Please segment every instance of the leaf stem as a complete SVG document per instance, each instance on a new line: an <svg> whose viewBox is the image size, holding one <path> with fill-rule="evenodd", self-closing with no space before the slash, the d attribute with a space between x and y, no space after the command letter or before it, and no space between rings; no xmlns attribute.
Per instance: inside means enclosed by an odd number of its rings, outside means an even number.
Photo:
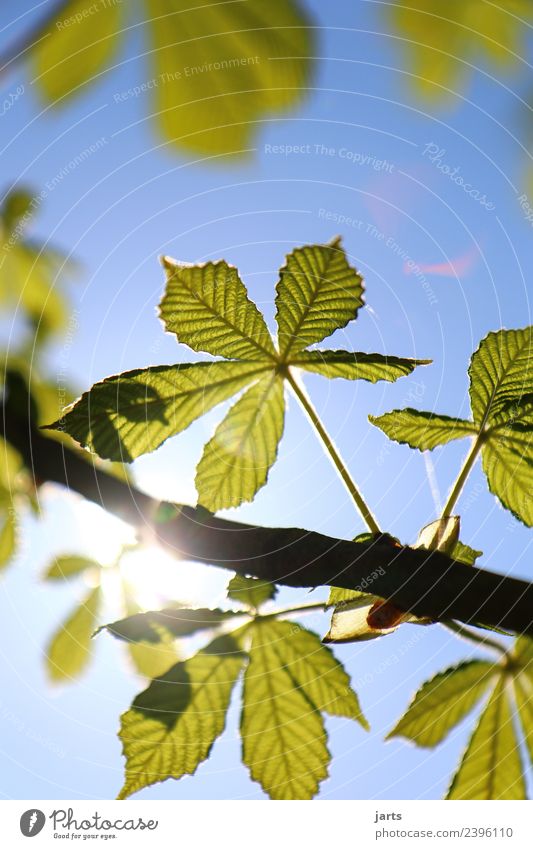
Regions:
<svg viewBox="0 0 533 849"><path fill-rule="evenodd" d="M264 614L259 614L259 619L275 618L284 615L306 613L310 613L318 611L325 611L328 607L327 602L318 602L316 603L310 603L293 607L283 608Z"/></svg>
<svg viewBox="0 0 533 849"><path fill-rule="evenodd" d="M380 528L370 509L349 473L336 448L331 438L324 427L317 412L314 408L311 401L304 390L295 379L288 367L285 374L291 388L316 431L324 447L369 530L373 533L380 533Z"/></svg>
<svg viewBox="0 0 533 849"><path fill-rule="evenodd" d="M441 518L443 519L451 515L453 509L463 489L469 475L472 469L484 442L484 433L482 430L474 440L456 480L452 488L442 511Z"/></svg>
<svg viewBox="0 0 533 849"><path fill-rule="evenodd" d="M503 644L477 633L469 628L453 620L441 621L440 624L444 627L468 641L493 650L503 655L507 655L507 649Z"/></svg>

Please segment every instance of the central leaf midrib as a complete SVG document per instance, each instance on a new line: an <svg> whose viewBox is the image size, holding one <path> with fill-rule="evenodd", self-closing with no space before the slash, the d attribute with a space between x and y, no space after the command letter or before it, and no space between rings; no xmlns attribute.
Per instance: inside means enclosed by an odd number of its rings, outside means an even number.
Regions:
<svg viewBox="0 0 533 849"><path fill-rule="evenodd" d="M501 683L497 683L497 688L500 688L497 698L497 705L494 719L492 725L493 733L490 734L490 738L491 744L494 740L494 745L490 745L489 768L487 772L488 786L488 793L487 798L492 800L495 783L495 773L497 765L497 755L496 751L498 743L498 734L500 727L500 718L503 710L504 700L506 696L505 691Z"/></svg>
<svg viewBox="0 0 533 849"><path fill-rule="evenodd" d="M228 465L232 471L236 462L242 451L243 446L248 439L251 431L255 425L258 417L263 410L263 405L275 382L278 378L277 374L273 371L271 379L268 385L262 395L261 401L257 404L253 414L250 418L238 442L237 451L232 451ZM225 476L221 476L219 484L216 490L217 495L219 493L222 486L225 482Z"/></svg>
<svg viewBox="0 0 533 849"><path fill-rule="evenodd" d="M184 396L191 397L199 393L204 394L211 389L215 388L219 388L245 377L253 377L261 372L269 370L269 366L265 365L251 371L248 374L229 376L218 381L202 386L198 386L188 390L179 391L172 396L172 400L162 398L140 401L136 404L130 404L122 406L118 411L115 407L107 408L102 413L98 413L91 417L91 422L99 423L107 418L110 413L127 418L121 410L128 409L134 409L142 407L146 409L152 409L158 406L165 408L177 399ZM151 425L156 422L150 422Z"/></svg>
<svg viewBox="0 0 533 849"><path fill-rule="evenodd" d="M513 357L512 357L504 368L500 360L503 369L498 376L489 399L487 403L487 407L479 427L481 432L485 428L497 393L509 371L530 340L526 340L518 345L518 349Z"/></svg>
<svg viewBox="0 0 533 849"><path fill-rule="evenodd" d="M189 293L193 297L208 310L212 316L218 318L226 326L237 333L245 340L252 344L255 348L264 354L270 360L276 360L275 351L270 351L265 348L252 337L245 335L241 329L234 324L227 318L216 310L211 304L203 298L191 287L187 285L187 282L178 276L178 280ZM267 328L265 328L269 339L270 335Z"/></svg>
<svg viewBox="0 0 533 849"><path fill-rule="evenodd" d="M296 325L286 348L282 354L283 360L286 362L289 353L294 344L295 340L298 338L298 334L313 305L316 300L324 282L328 282L325 277L325 275L332 261L330 256L319 277L319 284L314 289L311 298L306 305L306 309L301 316Z"/></svg>

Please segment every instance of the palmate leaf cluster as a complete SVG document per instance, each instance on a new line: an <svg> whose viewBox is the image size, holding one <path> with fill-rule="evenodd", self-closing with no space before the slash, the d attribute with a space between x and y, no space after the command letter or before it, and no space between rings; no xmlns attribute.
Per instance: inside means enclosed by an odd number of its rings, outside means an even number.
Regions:
<svg viewBox="0 0 533 849"><path fill-rule="evenodd" d="M327 245L313 245L295 249L280 272L276 297L277 344L271 335L261 312L249 298L236 268L223 261L187 266L164 257L167 285L159 310L165 329L194 351L225 359L203 362L150 367L112 376L93 386L52 427L66 432L100 457L128 462L156 448L224 400L242 392L205 447L196 472L196 486L200 503L212 512L251 501L267 479L268 472L275 461L284 426L285 406L285 385L295 368L334 378L394 381L427 361L342 350L321 350L308 348L355 319L363 303L363 279L349 263L338 239Z"/></svg>
<svg viewBox="0 0 533 849"><path fill-rule="evenodd" d="M370 416L370 421L382 430L391 439L421 451L430 450L454 440L469 437L475 440L475 446L481 452L483 469L491 492L521 521L530 528L533 524L533 326L522 329L493 331L485 337L472 357L469 369L472 419L466 420L408 408L391 412L378 417Z"/></svg>
<svg viewBox="0 0 533 849"><path fill-rule="evenodd" d="M525 770L521 752L523 739L529 759L533 761L533 724L532 703L533 667L533 640L523 636L518 638L506 656L498 662L483 660L469 660L441 672L421 686L408 709L390 733L388 738L403 737L421 747L432 748L440 744L461 721L483 700L483 706L461 761L448 790L447 799L517 800L526 798Z"/></svg>
<svg viewBox="0 0 533 849"><path fill-rule="evenodd" d="M135 699L130 709L122 716L120 734L126 759L126 781L118 798L124 798L154 783L194 773L210 753L213 745L224 729L232 693L239 678L243 678L240 730L243 763L271 799L311 799L327 776L330 759L323 714L351 719L368 728L356 695L342 666L316 634L293 622L278 619L275 614L257 615L257 609L275 596L275 587L255 579L236 576L228 586L228 598L243 605L239 611L203 610L179 610L153 611L110 624L106 629L122 640L158 640L157 627L183 637L202 630L219 632L201 651L171 667ZM248 620L231 633L220 633L234 617Z"/></svg>
<svg viewBox="0 0 533 849"><path fill-rule="evenodd" d="M37 87L45 98L56 106L61 106L73 96L83 94L87 86L99 82L104 74L115 67L125 42L133 30L144 34L148 73L143 69L135 86L115 93L115 110L135 98L150 97L152 101L149 111L166 142L183 149L210 156L246 154L254 130L270 116L286 110L299 101L308 84L315 48L312 28L299 3L294 0L249 0L245 3L218 3L207 5L200 0L144 0L139 5L126 2L101 3L93 14L87 14L86 0L72 0L63 4L34 45L30 54Z"/></svg>

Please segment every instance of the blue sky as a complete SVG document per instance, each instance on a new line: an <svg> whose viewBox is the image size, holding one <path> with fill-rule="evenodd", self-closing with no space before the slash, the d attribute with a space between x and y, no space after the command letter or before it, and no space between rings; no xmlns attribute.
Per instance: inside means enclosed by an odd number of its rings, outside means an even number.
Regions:
<svg viewBox="0 0 533 849"><path fill-rule="evenodd" d="M191 262L222 257L235 264L273 328L273 290L284 255L297 245L327 241L339 232L352 261L366 277L367 305L357 320L327 342L338 347L433 359L434 364L391 386L305 378L308 391L382 526L408 543L435 513L424 457L392 443L367 423L367 415L407 405L454 415L468 415L467 368L470 355L487 331L531 324L528 271L531 260L531 230L518 201L530 181L525 146L528 115L520 100L528 91L527 75L490 77L482 60L450 107L426 104L413 95L398 42L389 36L383 5L362 0L327 5L305 1L319 27L317 72L304 101L288 115L259 123L246 160L202 163L165 145L149 118L151 104L147 94L115 104L114 96L148 77L144 61L127 61L60 112L47 109L35 94L27 67L19 66L2 80L3 97L23 82L27 91L0 121L2 187L29 185L37 192L91 144L99 149L48 193L32 234L73 252L83 269L70 291L79 326L71 347L50 349L47 363L52 375L66 362L71 381L80 391L107 374L151 364L183 361L195 357L164 333L155 312L164 281L157 257L163 253ZM42 493L47 518L28 520L22 553L1 581L0 649L4 667L0 709L4 763L0 793L5 798L113 798L120 787L123 764L116 735L118 717L143 685L126 667L120 647L104 635L95 640L95 661L80 682L53 690L46 680L42 653L50 634L84 589L79 586L46 587L39 577L54 552L77 551L113 559L113 531L97 513L52 489ZM468 737L470 719L463 723L440 750L429 752L383 739L421 681L453 662L477 652L442 629L405 626L390 638L336 649L351 675L373 729L370 734L344 720L328 720L333 764L320 798L440 798ZM348 539L364 528L297 405L291 400L279 460L254 503L226 514L262 524L303 526ZM531 576L530 534L494 501L477 466L465 491L462 539L485 553L485 566L525 577ZM239 761L238 714L235 700L226 733L195 777L146 789L138 798L262 798ZM135 466L137 482L157 496L192 502L194 471L203 444L222 414L217 410ZM430 455L439 492L443 499L468 446L459 442ZM211 602L220 601L227 576L209 568L191 585L185 565L183 587ZM8 40L28 22L9 23L32 3L8 1L0 9L1 38ZM439 165L457 170L487 204L466 193ZM131 58L143 48L136 35L127 44L122 58ZM305 623L324 634L328 617L312 616ZM280 597L285 602L308 600L307 594L285 590ZM410 259L422 268L423 277L408 271Z"/></svg>

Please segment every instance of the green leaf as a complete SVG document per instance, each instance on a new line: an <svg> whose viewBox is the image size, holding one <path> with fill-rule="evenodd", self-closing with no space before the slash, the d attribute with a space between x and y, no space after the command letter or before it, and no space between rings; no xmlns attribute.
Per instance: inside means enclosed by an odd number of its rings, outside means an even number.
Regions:
<svg viewBox="0 0 533 849"><path fill-rule="evenodd" d="M483 551L476 550L465 544L459 541L457 541L450 555L454 559L460 561L468 565L473 566L477 560L483 555Z"/></svg>
<svg viewBox="0 0 533 849"><path fill-rule="evenodd" d="M508 427L505 432L493 431L483 444L482 453L482 463L490 491L499 499L503 506L510 510L516 518L529 527L533 526L533 499L531 495L533 488L533 427L526 428L517 425Z"/></svg>
<svg viewBox="0 0 533 849"><path fill-rule="evenodd" d="M200 631L218 628L225 621L240 614L231 611L203 608L194 609L169 607L160 610L134 614L120 620L101 626L98 631L106 630L116 638L130 642L146 641L158 644L162 639L162 632L177 637L188 637Z"/></svg>
<svg viewBox="0 0 533 849"><path fill-rule="evenodd" d="M515 735L512 714L506 690L506 680L501 676L489 701L474 731L460 765L452 781L446 798L454 800L477 799L493 800L508 799L526 799L526 793L521 761L519 743Z"/></svg>
<svg viewBox="0 0 533 849"><path fill-rule="evenodd" d="M168 332L175 333L179 342L186 344L194 350L228 358L251 360L267 360L271 365L275 360L275 349L264 319L257 307L249 298L236 268L222 260L216 263L210 262L200 265L180 265L168 257L163 257L163 264L167 273L167 287L160 304L160 315Z"/></svg>
<svg viewBox="0 0 533 849"><path fill-rule="evenodd" d="M176 650L174 637L161 627L160 632L160 642L156 643L147 641L135 642L130 642L128 646L128 652L134 669L139 675L151 679L161 676L180 659ZM140 608L135 599L134 590L123 579L122 584L123 601L126 613L131 616L141 612ZM156 624L154 631L159 630Z"/></svg>
<svg viewBox="0 0 533 849"><path fill-rule="evenodd" d="M521 330L502 330L490 333L482 340L477 351L473 354L469 368L471 404L474 420L481 428L522 423L533 424L533 408L531 404L524 404L525 399L531 401L533 396L533 327L528 327Z"/></svg>
<svg viewBox="0 0 533 849"><path fill-rule="evenodd" d="M473 708L482 697L494 679L495 665L484 661L467 661L444 671L422 685L414 697L406 712L389 734L388 738L401 736L411 740L421 747L434 747L444 739L449 733Z"/></svg>
<svg viewBox="0 0 533 849"><path fill-rule="evenodd" d="M88 5L86 0L71 0L66 6L62 6L46 32L33 48L33 70L44 97L53 102L77 93L80 87L99 79L101 72L109 66L118 48L123 24L123 3L113 2L106 5L102 3Z"/></svg>
<svg viewBox="0 0 533 849"><path fill-rule="evenodd" d="M15 511L11 507L3 518L3 523L0 530L0 572L9 564L15 553L17 545L17 520Z"/></svg>
<svg viewBox="0 0 533 849"><path fill-rule="evenodd" d="M251 577L236 574L229 582L227 592L228 598L232 600L252 608L257 609L268 600L272 600L277 594L277 587L273 584Z"/></svg>
<svg viewBox="0 0 533 849"><path fill-rule="evenodd" d="M266 482L269 470L275 461L279 442L283 433L285 408L283 379L272 371L253 386L237 401L217 428L213 437L206 445L197 469L195 482L200 503L213 513L220 509L239 506L243 502L252 500L257 492Z"/></svg>
<svg viewBox="0 0 533 849"><path fill-rule="evenodd" d="M443 415L420 411L410 408L394 410L381 416L369 416L369 421L384 432L390 439L402 444L406 444L415 449L422 451L429 450L453 440L476 435L478 429L472 422Z"/></svg>
<svg viewBox="0 0 533 849"><path fill-rule="evenodd" d="M281 269L276 298L279 347L283 359L289 363L291 352L300 352L309 345L318 342L356 318L358 310L363 304L363 279L356 270L349 265L346 255L340 244L340 238L327 245L315 245L298 248L288 255L286 265Z"/></svg>
<svg viewBox="0 0 533 849"><path fill-rule="evenodd" d="M520 635L515 641L513 649L513 654L516 661L523 669L523 672L533 680L533 639L524 635Z"/></svg>
<svg viewBox="0 0 533 849"><path fill-rule="evenodd" d="M422 548L430 550L438 550L447 553L450 557L457 546L460 529L460 516L448 516L432 522L422 528L414 546L416 548Z"/></svg>
<svg viewBox="0 0 533 849"><path fill-rule="evenodd" d="M292 622L272 620L267 627L269 638L279 646L279 652L283 659L285 669L293 680L295 687L302 691L317 709L328 714L356 720L368 731L369 726L361 710L357 696L350 686L350 679L342 665L316 634Z"/></svg>
<svg viewBox="0 0 533 849"><path fill-rule="evenodd" d="M311 799L317 793L320 782L326 778L330 757L324 725L320 712L303 691L297 687L285 663L285 639L280 641L272 621L259 621L253 628L249 664L245 674L241 726L243 745L243 762L249 767L252 779L258 782L271 799Z"/></svg>
<svg viewBox="0 0 533 849"><path fill-rule="evenodd" d="M67 409L62 419L48 427L58 430L64 430L80 443L103 458L130 462L138 456L155 450L168 438L186 429L192 422L260 376L263 369L256 363L207 362L192 364L179 364L172 366L159 366L131 371L110 377L96 384L77 401Z"/></svg>
<svg viewBox="0 0 533 849"><path fill-rule="evenodd" d="M267 6L260 0L250 0L246 4L220 3L207 6L198 0L184 5L174 0L148 0L146 16L149 22L151 55L156 78L154 111L166 137L178 146L208 154L242 154L263 115L285 109L300 100L306 89L315 48L312 28L298 3L287 0L270 0Z"/></svg>
<svg viewBox="0 0 533 849"><path fill-rule="evenodd" d="M82 673L90 660L91 648L91 637L94 630L99 611L101 599L100 587L96 587L88 594L55 634L52 639L47 650L47 670L52 682L71 680Z"/></svg>
<svg viewBox="0 0 533 849"><path fill-rule="evenodd" d="M514 676L514 689L518 712L525 742L529 753L530 760L533 764L533 689L531 677L522 676Z"/></svg>
<svg viewBox="0 0 533 849"><path fill-rule="evenodd" d="M290 360L291 365L331 378L342 378L350 380L362 379L374 383L383 380L392 382L403 376L410 374L417 366L430 364L431 360L421 360L402 358L377 354L370 354L345 351L314 350L301 352Z"/></svg>
<svg viewBox="0 0 533 849"><path fill-rule="evenodd" d="M26 189L11 191L7 196L0 211L0 216L6 233L11 234L18 224L23 225L22 219L30 213L33 199L32 193Z"/></svg>
<svg viewBox="0 0 533 849"><path fill-rule="evenodd" d="M143 788L172 777L177 779L187 774L193 774L201 762L207 759L215 740L223 731L232 691L241 670L245 657L229 635L218 638L193 657L172 667L163 678L154 680L147 689L135 699L130 709L122 716L120 735L126 760L126 780L118 798L123 799Z"/></svg>
<svg viewBox="0 0 533 849"><path fill-rule="evenodd" d="M73 555L66 555L55 558L43 576L47 580L61 580L73 576L77 576L86 570L91 569L101 569L101 564L92 559L81 556Z"/></svg>

